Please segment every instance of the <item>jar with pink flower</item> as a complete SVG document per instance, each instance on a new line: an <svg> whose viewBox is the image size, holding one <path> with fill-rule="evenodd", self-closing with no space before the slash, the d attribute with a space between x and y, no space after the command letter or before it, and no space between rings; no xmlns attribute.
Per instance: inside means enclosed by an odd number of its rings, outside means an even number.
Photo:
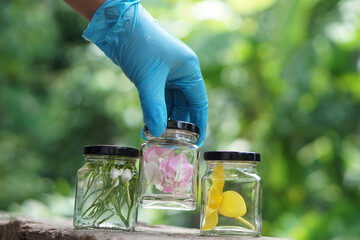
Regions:
<svg viewBox="0 0 360 240"><path fill-rule="evenodd" d="M147 208L169 209L178 210L192 210L196 209L197 199L198 173L199 148L195 143L199 135L199 128L194 124L182 121L169 120L165 132L159 137L153 137L145 125L144 132L147 139L146 143L142 144L140 154L140 173L139 202L142 207Z"/></svg>

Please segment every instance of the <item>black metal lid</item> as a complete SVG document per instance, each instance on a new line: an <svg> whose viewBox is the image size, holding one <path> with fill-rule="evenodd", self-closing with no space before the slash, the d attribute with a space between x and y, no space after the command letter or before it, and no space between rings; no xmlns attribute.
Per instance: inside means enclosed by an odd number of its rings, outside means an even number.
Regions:
<svg viewBox="0 0 360 240"><path fill-rule="evenodd" d="M204 159L208 161L214 160L225 161L255 161L260 162L261 156L259 153L251 152L245 152L227 151L210 151L204 153Z"/></svg>
<svg viewBox="0 0 360 240"><path fill-rule="evenodd" d="M175 120L168 120L167 125L167 129L177 129L190 131L199 134L200 132L200 130L198 126L192 123L183 121ZM146 125L144 127L144 131L148 131L148 129Z"/></svg>
<svg viewBox="0 0 360 240"><path fill-rule="evenodd" d="M97 155L112 155L116 156L135 157L139 157L139 150L134 148L120 146L110 145L90 145L88 146L84 146L83 150L83 154L86 155L92 154Z"/></svg>

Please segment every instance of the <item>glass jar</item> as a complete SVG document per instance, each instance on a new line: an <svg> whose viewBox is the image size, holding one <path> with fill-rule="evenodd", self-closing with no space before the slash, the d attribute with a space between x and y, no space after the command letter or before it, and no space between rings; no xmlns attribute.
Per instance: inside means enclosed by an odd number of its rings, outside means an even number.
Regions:
<svg viewBox="0 0 360 240"><path fill-rule="evenodd" d="M83 152L85 159L85 164L77 173L77 178L74 213L73 224L75 228L83 228L133 231L136 222L137 206L136 194L137 192L138 176L136 168L136 161L139 155L139 149L118 146L98 145L92 146L85 146Z"/></svg>
<svg viewBox="0 0 360 240"><path fill-rule="evenodd" d="M202 189L201 220L200 224L202 235L237 235L260 236L261 232L261 220L262 222L261 212L262 182L257 172L256 163L260 161L260 154L249 152L236 152L215 151L211 152L205 152L204 158L207 162L207 171L202 180L201 184Z"/></svg>
<svg viewBox="0 0 360 240"><path fill-rule="evenodd" d="M140 187L139 202L142 207L147 208L182 210L195 210L197 202L198 170L199 148L195 143L199 135L199 128L195 125L191 123L180 121L169 120L165 132L159 137L153 137L145 126L144 131L147 139L146 143L142 144L140 152Z"/></svg>

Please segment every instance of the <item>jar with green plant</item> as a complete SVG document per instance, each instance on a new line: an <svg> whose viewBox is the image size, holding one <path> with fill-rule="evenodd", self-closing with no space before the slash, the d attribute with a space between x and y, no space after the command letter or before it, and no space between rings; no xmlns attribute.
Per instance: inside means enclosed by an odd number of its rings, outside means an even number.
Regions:
<svg viewBox="0 0 360 240"><path fill-rule="evenodd" d="M77 178L75 203L74 218L74 226L77 228L86 228L133 231L136 221L137 201L136 196L137 190L138 176L136 168L136 162L140 153L137 149L117 146L97 145L93 146L88 146L84 147L85 165L78 171Z"/></svg>

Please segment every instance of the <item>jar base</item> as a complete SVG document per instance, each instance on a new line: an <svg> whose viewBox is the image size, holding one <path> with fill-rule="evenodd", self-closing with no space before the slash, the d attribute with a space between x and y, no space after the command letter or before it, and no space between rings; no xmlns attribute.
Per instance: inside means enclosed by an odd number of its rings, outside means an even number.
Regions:
<svg viewBox="0 0 360 240"><path fill-rule="evenodd" d="M261 236L261 232L255 230L251 230L246 228L240 227L226 227L218 226L211 230L205 231L200 230L201 235L207 236L226 235L230 235L249 236L257 237Z"/></svg>
<svg viewBox="0 0 360 240"><path fill-rule="evenodd" d="M105 222L98 225L93 225L93 223L89 221L90 222L82 221L74 221L73 226L78 229L91 229L95 230L112 231L125 231L129 232L134 231L134 227L124 227L114 223L109 222Z"/></svg>
<svg viewBox="0 0 360 240"><path fill-rule="evenodd" d="M179 210L188 211L195 210L196 208L197 203L196 199L188 198L171 197L157 196L152 195L150 196L142 196L139 200L141 207L146 208L158 209Z"/></svg>

